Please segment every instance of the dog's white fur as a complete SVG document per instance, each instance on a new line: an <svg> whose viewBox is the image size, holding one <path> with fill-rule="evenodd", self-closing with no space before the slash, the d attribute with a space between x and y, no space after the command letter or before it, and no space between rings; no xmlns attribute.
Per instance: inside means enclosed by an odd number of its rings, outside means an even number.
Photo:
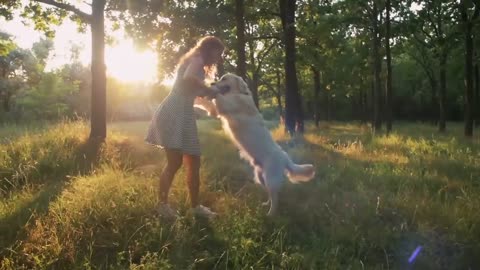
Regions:
<svg viewBox="0 0 480 270"><path fill-rule="evenodd" d="M195 106L204 109L212 116L218 116L222 121L224 130L230 137L240 151L240 155L248 161L254 167L255 181L264 187L269 196L270 208L268 215L273 215L277 211L278 205L278 193L284 180L284 174L286 174L291 182L296 183L310 181L314 176L315 170L312 164L298 165L293 162L288 155L273 139L269 131L265 125L262 116L256 107L250 91L247 85L242 78L233 74L226 74L215 85L220 88L229 88L226 93L217 95L213 102L203 98L196 99Z"/></svg>

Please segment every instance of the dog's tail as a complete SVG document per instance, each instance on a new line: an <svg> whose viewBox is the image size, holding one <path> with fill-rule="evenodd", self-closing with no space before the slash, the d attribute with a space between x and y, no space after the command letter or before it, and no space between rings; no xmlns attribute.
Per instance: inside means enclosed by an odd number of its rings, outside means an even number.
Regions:
<svg viewBox="0 0 480 270"><path fill-rule="evenodd" d="M304 164L302 165L296 164L290 160L287 165L286 170L287 168L287 175L290 181L290 182L294 183L305 182L309 181L313 178L315 174L315 170L313 165L311 164Z"/></svg>

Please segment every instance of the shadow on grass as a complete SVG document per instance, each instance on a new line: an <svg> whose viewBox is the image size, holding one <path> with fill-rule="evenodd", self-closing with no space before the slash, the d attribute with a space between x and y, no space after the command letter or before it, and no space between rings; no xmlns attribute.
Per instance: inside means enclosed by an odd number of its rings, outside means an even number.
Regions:
<svg viewBox="0 0 480 270"><path fill-rule="evenodd" d="M67 183L65 180L61 182L50 182L44 185L32 196L31 200L24 204L21 204L16 210L0 220L0 245L1 243L0 257L6 255L15 245L17 241L25 237L25 227L30 223L34 222L34 220L48 211L48 207L51 201L55 200L62 191Z"/></svg>
<svg viewBox="0 0 480 270"><path fill-rule="evenodd" d="M41 178L46 180L42 184L29 188L37 190L29 201L19 206L17 209L0 220L0 257L2 257L7 253L11 252L13 246L25 236L25 228L27 224L35 222L35 219L47 212L50 202L54 201L62 192L69 182L69 178L73 175L83 175L88 174L95 169L98 164L100 156L100 152L103 142L94 140L87 140L79 145L74 154L74 165L68 160L64 160L66 164L62 167L63 164L57 164L57 171L50 171L44 175L39 172ZM14 193L23 191L11 191ZM43 163L40 159L38 163Z"/></svg>
<svg viewBox="0 0 480 270"><path fill-rule="evenodd" d="M100 152L101 148L104 143L102 140L94 139L89 139L79 146L75 153L75 162L78 166L77 169L79 174L82 175L90 173L98 164L100 160Z"/></svg>

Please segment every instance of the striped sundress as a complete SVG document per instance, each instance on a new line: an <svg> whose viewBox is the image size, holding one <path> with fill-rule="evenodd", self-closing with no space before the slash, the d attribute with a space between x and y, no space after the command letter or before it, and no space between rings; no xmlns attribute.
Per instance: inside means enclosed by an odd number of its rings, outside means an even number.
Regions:
<svg viewBox="0 0 480 270"><path fill-rule="evenodd" d="M183 84L183 76L188 64L188 61L177 69L177 76L171 92L162 102L156 110L151 120L145 140L148 143L163 148L180 151L184 154L197 155L201 155L195 115L193 106L194 100L198 93L195 89L190 89ZM204 80L205 74L203 70L196 75L202 80Z"/></svg>

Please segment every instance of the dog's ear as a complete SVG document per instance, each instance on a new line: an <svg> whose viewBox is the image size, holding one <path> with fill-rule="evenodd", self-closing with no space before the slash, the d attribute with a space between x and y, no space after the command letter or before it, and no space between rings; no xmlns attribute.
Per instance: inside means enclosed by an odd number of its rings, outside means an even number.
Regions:
<svg viewBox="0 0 480 270"><path fill-rule="evenodd" d="M250 91L247 84L241 77L237 77L236 79L237 83L237 88L239 92L243 94L250 95Z"/></svg>

